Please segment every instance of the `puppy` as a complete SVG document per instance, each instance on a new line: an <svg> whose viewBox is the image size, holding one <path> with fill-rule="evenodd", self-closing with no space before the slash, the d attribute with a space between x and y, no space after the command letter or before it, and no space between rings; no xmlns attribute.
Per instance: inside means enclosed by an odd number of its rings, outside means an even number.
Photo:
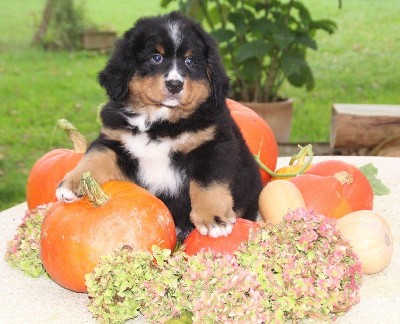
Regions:
<svg viewBox="0 0 400 324"><path fill-rule="evenodd" d="M109 101L101 111L102 127L98 138L92 143L76 168L65 176L55 193L58 199L65 202L71 202L81 197L80 179L82 174L87 171L101 184L109 180L124 180L131 181L146 189L162 200L173 215L179 240L183 240L195 226L202 234L214 237L225 236L231 232L237 216L254 220L258 210L258 197L262 187L258 167L228 109L225 100L229 90L229 81L221 62L215 41L198 24L176 12L167 15L142 19L119 40L114 53L99 76L99 82L109 95Z"/></svg>

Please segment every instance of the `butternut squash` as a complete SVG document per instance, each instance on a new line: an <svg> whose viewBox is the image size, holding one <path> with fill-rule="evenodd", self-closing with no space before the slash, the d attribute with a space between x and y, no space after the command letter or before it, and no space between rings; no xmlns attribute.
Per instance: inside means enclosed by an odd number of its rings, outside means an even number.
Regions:
<svg viewBox="0 0 400 324"><path fill-rule="evenodd" d="M349 241L352 246L354 251L358 256L362 264L362 269L365 274L370 274L380 272L388 266L391 260L393 248L393 238L389 227L384 218L376 212L368 210L360 210L348 214L337 220L337 226L345 238Z"/></svg>
<svg viewBox="0 0 400 324"><path fill-rule="evenodd" d="M302 195L299 189L291 182L284 180L276 180L268 183L262 190L259 197L259 207L261 215L265 221L267 221L275 225L281 222L286 214L298 208L305 208L305 203Z"/></svg>

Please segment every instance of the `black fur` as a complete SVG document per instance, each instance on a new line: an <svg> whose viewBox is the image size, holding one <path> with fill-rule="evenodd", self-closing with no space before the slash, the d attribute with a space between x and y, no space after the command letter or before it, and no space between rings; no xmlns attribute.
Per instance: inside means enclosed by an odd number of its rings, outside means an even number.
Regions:
<svg viewBox="0 0 400 324"><path fill-rule="evenodd" d="M191 203L189 195L189 184L192 179L206 186L214 182L227 183L231 191L234 203L234 210L241 212L244 218L255 220L258 209L258 198L261 188L259 169L245 143L239 129L231 117L225 101L229 91L229 81L222 65L215 40L195 22L175 12L168 15L139 20L134 27L126 32L116 46L116 50L104 69L99 75L99 81L111 99L101 112L102 123L106 128L128 130L134 135L141 131L127 122L129 115L134 116L135 112L129 112L123 109L128 103L130 93L128 85L134 75L150 76L161 72L148 62L149 53L155 49L148 45L154 42L163 42L166 52L174 50L168 47L168 34L164 27L168 21L178 21L182 35L182 48L195 48L194 55L196 62L196 69L185 69L185 77L194 80L206 80L210 87L210 95L205 101L200 103L194 112L187 118L182 118L177 121L159 120L149 124L146 132L150 140L156 141L168 138L175 138L184 132L201 130L211 126L216 126L215 138L187 153L177 152L170 155L171 164L186 176L178 194L172 196L166 192L156 194L168 207L173 215L176 226L180 231L179 238L183 239L193 228L189 215L191 211ZM116 152L118 166L129 179L147 188L138 175L138 158L129 153L118 140L110 140L103 133L95 140L88 151L108 148ZM215 215L215 224L224 225L224 221L219 215Z"/></svg>

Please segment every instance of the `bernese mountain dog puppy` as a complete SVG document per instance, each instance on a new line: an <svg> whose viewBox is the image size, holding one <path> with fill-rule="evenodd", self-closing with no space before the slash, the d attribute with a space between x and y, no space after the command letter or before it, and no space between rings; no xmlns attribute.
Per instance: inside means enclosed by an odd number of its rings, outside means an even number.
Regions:
<svg viewBox="0 0 400 324"><path fill-rule="evenodd" d="M229 235L237 217L255 220L258 210L258 197L262 188L259 169L226 105L225 99L229 91L229 81L222 65L215 40L201 28L199 24L176 12L165 15L141 19L117 42L115 51L104 69L99 75L99 82L109 95L109 101L101 110L102 127L98 138L92 142L78 166L64 177L56 192L57 199L69 203L81 197L80 180L83 173L87 171L101 184L109 180L124 180L131 181L148 190L164 202L173 216L179 240L183 240L195 226L201 234L216 237Z"/></svg>

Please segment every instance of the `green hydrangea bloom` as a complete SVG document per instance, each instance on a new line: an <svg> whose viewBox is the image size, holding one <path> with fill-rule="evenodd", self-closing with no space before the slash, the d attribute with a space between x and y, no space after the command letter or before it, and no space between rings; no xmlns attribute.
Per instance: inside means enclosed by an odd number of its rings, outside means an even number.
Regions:
<svg viewBox="0 0 400 324"><path fill-rule="evenodd" d="M12 266L22 270L27 275L33 277L38 277L47 274L42 264L40 257L40 233L43 220L52 204L43 205L31 210L27 210L21 224L16 229L16 234L12 240L8 242L5 256L5 260Z"/></svg>

